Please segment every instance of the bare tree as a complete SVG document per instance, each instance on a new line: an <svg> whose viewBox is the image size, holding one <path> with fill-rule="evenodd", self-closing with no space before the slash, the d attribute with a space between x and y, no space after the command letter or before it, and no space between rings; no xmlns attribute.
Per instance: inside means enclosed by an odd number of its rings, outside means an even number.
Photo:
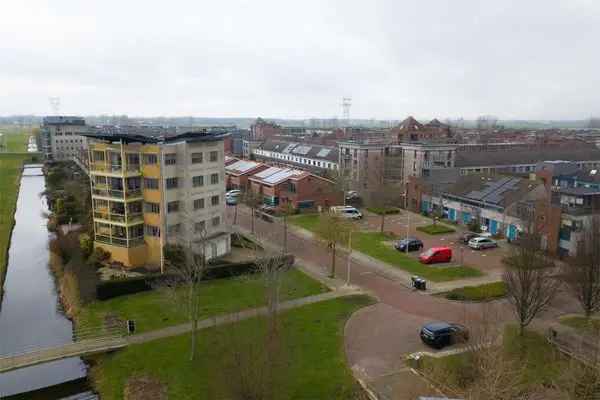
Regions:
<svg viewBox="0 0 600 400"><path fill-rule="evenodd" d="M570 293L577 298L587 318L588 318L595 312L600 311L600 217L595 216L592 220L590 226L584 233L581 241L579 242L576 256L565 263L562 269L563 278Z"/></svg>
<svg viewBox="0 0 600 400"><path fill-rule="evenodd" d="M251 210L251 231L254 235L255 231L255 222L256 212L262 203L262 199L260 195L250 188L244 192L244 202Z"/></svg>
<svg viewBox="0 0 600 400"><path fill-rule="evenodd" d="M372 192L367 205L372 211L379 215L380 225L380 232L384 233L386 218L392 209L396 208L400 203L399 190L393 190L392 186L380 185L377 189Z"/></svg>
<svg viewBox="0 0 600 400"><path fill-rule="evenodd" d="M507 288L508 299L512 306L515 315L518 321L521 335L534 318L549 305L560 287L561 282L554 275L554 263L540 247L541 237L535 233L523 233L519 239L519 245L513 248L508 256L503 259L505 267L503 278Z"/></svg>
<svg viewBox="0 0 600 400"><path fill-rule="evenodd" d="M283 227L283 232L282 253L285 254L287 253L288 231L288 217L294 214L296 210L295 210L292 203L288 202L281 205L280 208L280 213L282 217Z"/></svg>
<svg viewBox="0 0 600 400"><path fill-rule="evenodd" d="M320 216L319 223L317 227L317 234L326 245L331 254L331 266L330 277L335 278L336 266L337 244L345 242L350 230L350 222L332 213L325 213Z"/></svg>
<svg viewBox="0 0 600 400"><path fill-rule="evenodd" d="M200 295L202 280L207 268L206 248L207 244L207 231L203 229L199 232L195 232L193 240L189 237L178 236L175 244L166 245L164 250L166 279L158 284L159 288L172 303L178 307L187 315L188 321L191 325L190 361L194 360L197 346L197 338L198 322L201 316L201 299Z"/></svg>

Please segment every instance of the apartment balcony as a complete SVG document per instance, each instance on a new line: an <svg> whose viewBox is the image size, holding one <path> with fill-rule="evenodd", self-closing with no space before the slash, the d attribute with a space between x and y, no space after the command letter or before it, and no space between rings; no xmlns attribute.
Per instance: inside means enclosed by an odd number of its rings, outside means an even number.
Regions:
<svg viewBox="0 0 600 400"><path fill-rule="evenodd" d="M94 162L90 164L90 172L94 174L106 175L115 176L140 176L142 172L140 164L128 164L124 166L123 164L111 164Z"/></svg>
<svg viewBox="0 0 600 400"><path fill-rule="evenodd" d="M562 203L561 208L562 213L567 215L574 216L582 216L595 214L600 212L600 210L595 210L590 206L574 206L563 204Z"/></svg>
<svg viewBox="0 0 600 400"><path fill-rule="evenodd" d="M96 185L92 189L92 195L101 197L126 200L141 199L142 197L142 189L130 189L126 190L109 188L105 186Z"/></svg>
<svg viewBox="0 0 600 400"><path fill-rule="evenodd" d="M142 236L137 237L133 238L129 238L116 236L109 236L98 234L96 234L95 239L98 242L116 246L129 248L134 247L140 246L144 244L144 237Z"/></svg>
<svg viewBox="0 0 600 400"><path fill-rule="evenodd" d="M108 221L126 225L139 223L143 223L143 213L128 213L127 215L116 213L111 213L104 211L94 211L94 219Z"/></svg>
<svg viewBox="0 0 600 400"><path fill-rule="evenodd" d="M423 162L423 166L422 168L426 169L447 168L447 164L448 160L426 160Z"/></svg>

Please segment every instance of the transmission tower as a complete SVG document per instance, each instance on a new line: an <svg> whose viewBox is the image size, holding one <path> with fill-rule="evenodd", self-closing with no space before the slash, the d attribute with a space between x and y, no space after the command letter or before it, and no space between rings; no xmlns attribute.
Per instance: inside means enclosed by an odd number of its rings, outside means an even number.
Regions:
<svg viewBox="0 0 600 400"><path fill-rule="evenodd" d="M343 119L344 119L346 123L348 123L350 118L350 111L352 99L349 97L343 97L342 102Z"/></svg>
<svg viewBox="0 0 600 400"><path fill-rule="evenodd" d="M60 113L60 97L49 97L49 101L50 107L54 115L59 115Z"/></svg>

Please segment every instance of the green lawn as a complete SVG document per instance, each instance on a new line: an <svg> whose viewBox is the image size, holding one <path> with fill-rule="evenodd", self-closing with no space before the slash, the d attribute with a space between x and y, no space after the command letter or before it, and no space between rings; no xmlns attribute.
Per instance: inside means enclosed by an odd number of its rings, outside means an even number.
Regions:
<svg viewBox="0 0 600 400"><path fill-rule="evenodd" d="M581 333L596 335L600 335L600 319L592 317L588 319L583 316L570 316L568 317L560 318L559 322L562 324L570 327Z"/></svg>
<svg viewBox="0 0 600 400"><path fill-rule="evenodd" d="M432 225L420 226L416 228L419 231L432 235L451 233L455 232L455 229L438 223L434 225Z"/></svg>
<svg viewBox="0 0 600 400"><path fill-rule="evenodd" d="M302 228L310 231L315 232L319 224L319 220L320 214L302 214L300 215L296 215L289 218L289 222L294 225L296 225Z"/></svg>
<svg viewBox="0 0 600 400"><path fill-rule="evenodd" d="M33 133L33 127L0 126L0 133L3 133L3 138L0 139L0 146L6 146L6 148L0 148L0 152L4 151L9 152L27 152L28 139Z"/></svg>
<svg viewBox="0 0 600 400"><path fill-rule="evenodd" d="M459 288L457 288L443 294L445 298L452 300L467 301L488 301L506 296L506 286L504 282L495 282L476 286L470 286Z"/></svg>
<svg viewBox="0 0 600 400"><path fill-rule="evenodd" d="M136 320L136 332L142 332L187 322L187 318L183 310L175 305L173 301L157 290L153 290L130 295L117 297L107 300L94 302L83 307L76 318L79 327L84 330L86 326L99 326L103 321L106 315L113 314L124 320L131 319ZM264 287L259 275L213 280L203 283L200 292L202 308L202 318L228 313L264 305ZM293 269L285 273L282 279L281 296L282 301L327 292L327 288L298 270Z"/></svg>
<svg viewBox="0 0 600 400"><path fill-rule="evenodd" d="M167 385L169 398L186 400L193 399L219 399L232 398L229 389L238 375L225 366L232 357L232 348L254 348L256 332L261 330L261 319L254 318L231 325L200 331L197 356L194 362L188 361L189 345L189 334L130 346L124 350L93 358L91 376L103 400L123 399L123 392L127 379L132 376L148 376ZM287 366L281 373L283 377L277 387L280 392L277 398L294 399L348 399L351 391L356 390L357 385L347 364L343 344L343 330L346 321L353 312L372 303L372 299L366 296L350 296L308 305L283 313L280 319L282 330L281 350L277 354L283 354ZM244 341L249 343L246 347Z"/></svg>
<svg viewBox="0 0 600 400"><path fill-rule="evenodd" d="M391 246L383 243L392 239L386 235L378 232L361 232L352 235L352 239L353 249L357 250L365 254L396 267L404 270L414 275L418 275L426 279L436 282L446 281L479 276L484 275L479 271L472 268L463 266L445 267L421 264L418 260L398 251Z"/></svg>
<svg viewBox="0 0 600 400"><path fill-rule="evenodd" d="M569 361L539 334L534 332L526 331L523 337L519 336L516 326L508 326L505 330L502 347L506 359L514 361L516 365L522 366L521 383L524 387L533 387L555 383L568 365ZM420 367L426 371L432 370L443 371L442 375L453 386L460 386L459 382L469 376L472 370L471 365L473 361L472 353L462 353L440 358L424 357Z"/></svg>
<svg viewBox="0 0 600 400"><path fill-rule="evenodd" d="M6 272L7 262L7 254L11 231L14 224L14 215L22 168L21 167L23 162L27 157L22 155L0 154L0 293L2 293L3 284Z"/></svg>

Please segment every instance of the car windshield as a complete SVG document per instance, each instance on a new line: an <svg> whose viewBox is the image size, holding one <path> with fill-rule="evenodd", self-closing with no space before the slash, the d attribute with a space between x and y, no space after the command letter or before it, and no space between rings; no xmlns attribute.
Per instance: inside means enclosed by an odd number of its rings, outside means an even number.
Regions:
<svg viewBox="0 0 600 400"><path fill-rule="evenodd" d="M422 254L427 257L432 256L434 254L434 250L433 249L429 249L423 253Z"/></svg>

